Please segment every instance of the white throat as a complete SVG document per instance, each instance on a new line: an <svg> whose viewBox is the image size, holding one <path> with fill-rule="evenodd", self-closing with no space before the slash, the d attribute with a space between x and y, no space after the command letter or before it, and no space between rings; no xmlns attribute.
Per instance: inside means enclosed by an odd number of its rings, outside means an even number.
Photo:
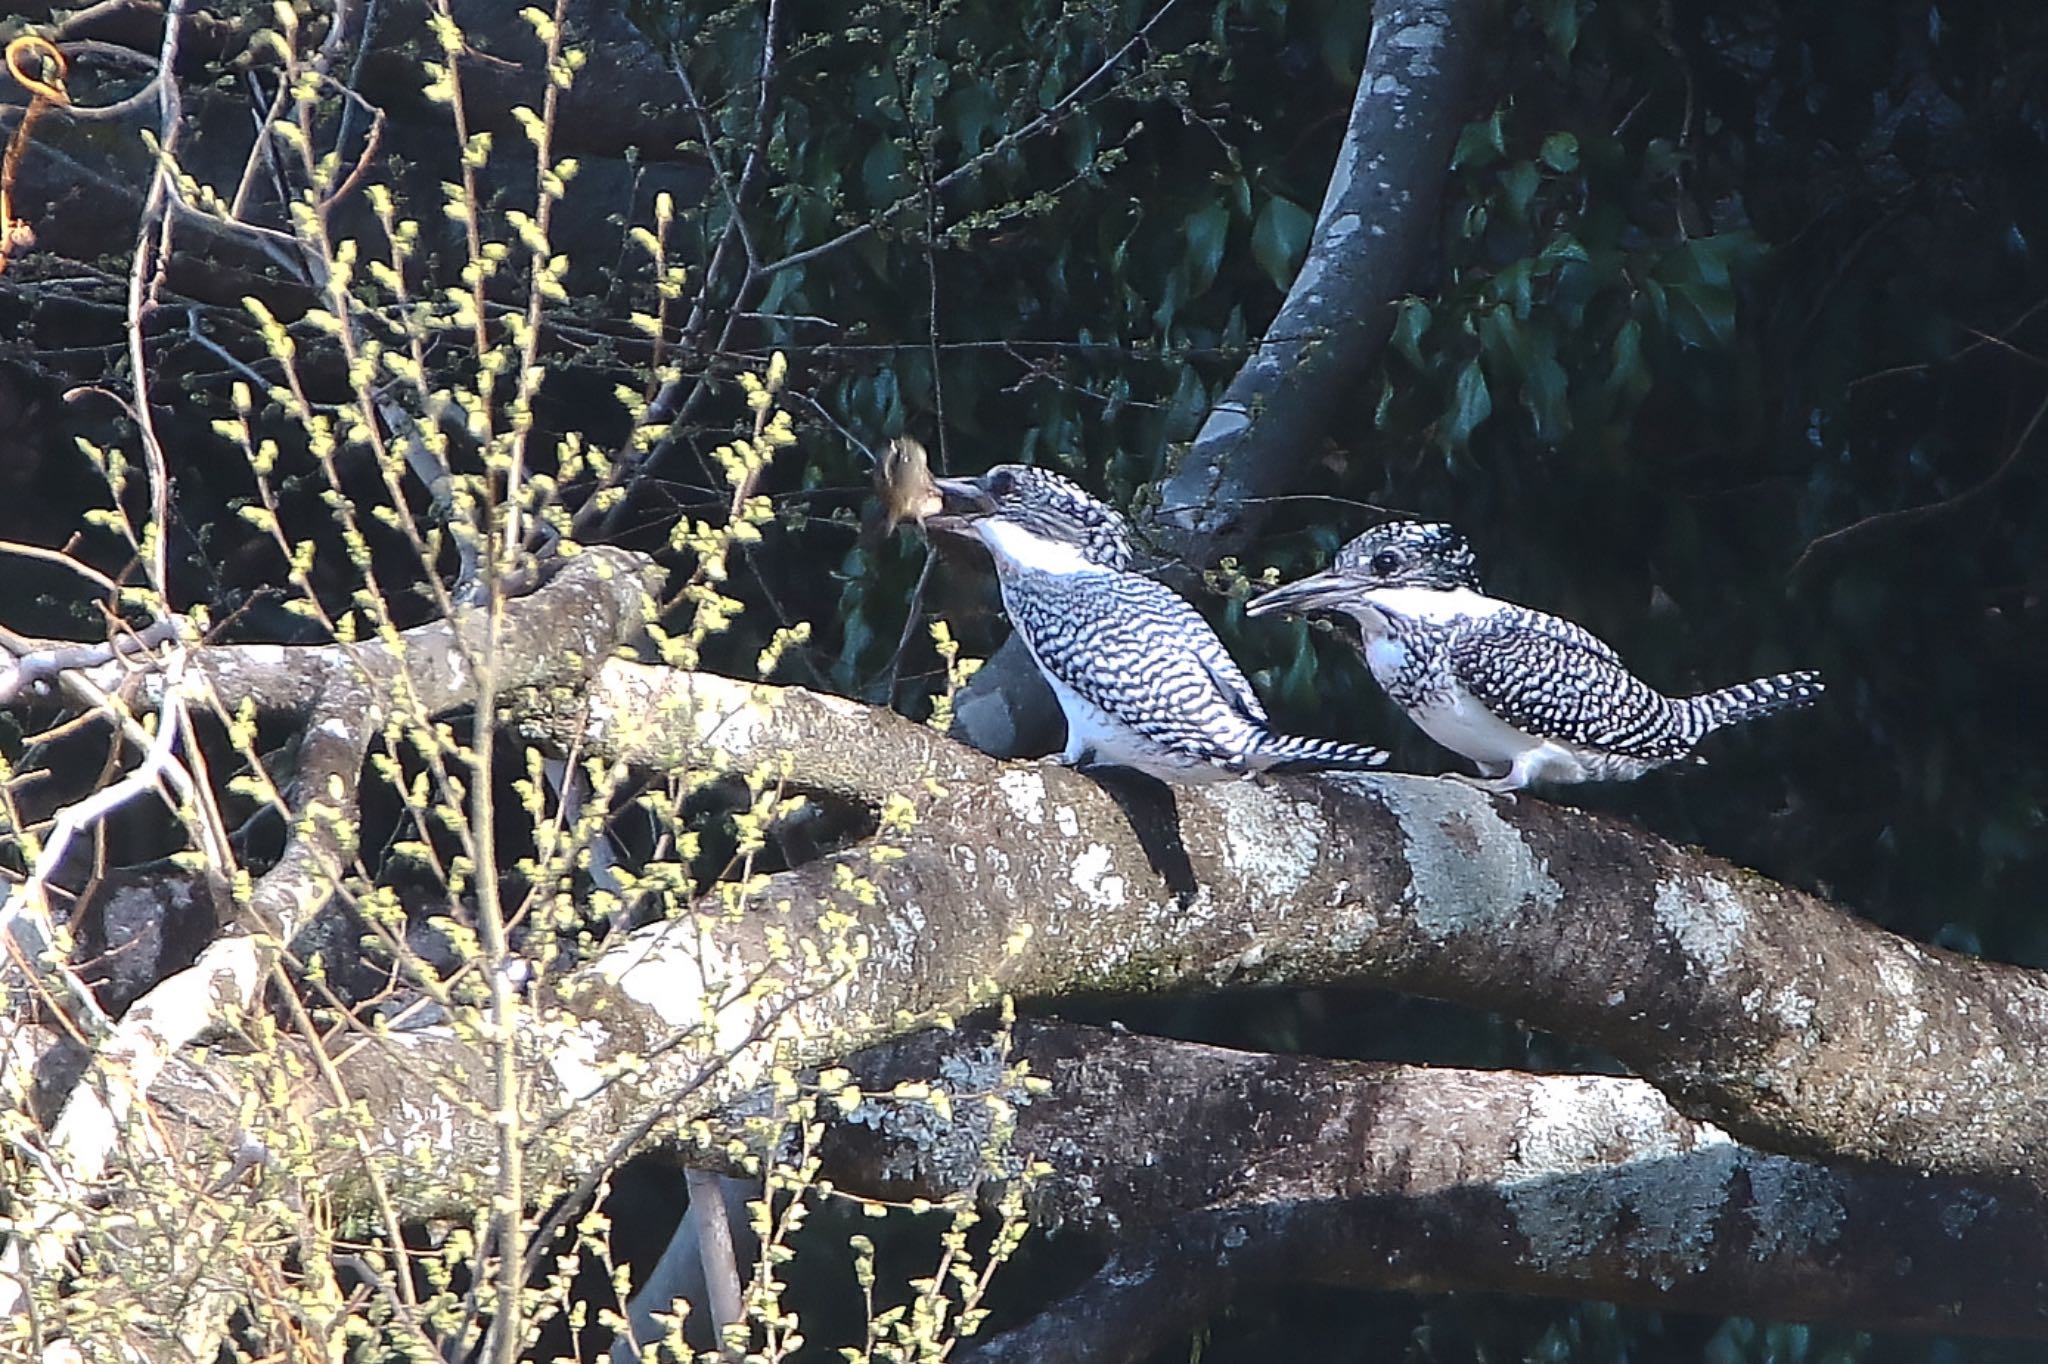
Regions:
<svg viewBox="0 0 2048 1364"><path fill-rule="evenodd" d="M1049 539L1014 523L995 517L975 521L974 529L990 550L1001 572L1035 571L1051 574L1067 574L1108 571L1087 559L1079 546Z"/></svg>
<svg viewBox="0 0 2048 1364"><path fill-rule="evenodd" d="M1372 589L1364 593L1359 604L1348 608L1368 637L1386 632L1393 618L1445 624L1457 619L1482 619L1506 608L1509 604L1465 587L1446 589L1409 586Z"/></svg>

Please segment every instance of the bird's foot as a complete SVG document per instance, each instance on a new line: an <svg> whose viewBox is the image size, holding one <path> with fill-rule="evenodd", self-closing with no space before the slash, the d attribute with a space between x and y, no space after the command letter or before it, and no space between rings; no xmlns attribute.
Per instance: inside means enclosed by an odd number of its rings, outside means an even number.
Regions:
<svg viewBox="0 0 2048 1364"><path fill-rule="evenodd" d="M1449 778L1500 798L1510 806L1518 802L1515 792L1521 785L1512 772L1498 777L1483 777L1462 773L1453 772L1444 774Z"/></svg>

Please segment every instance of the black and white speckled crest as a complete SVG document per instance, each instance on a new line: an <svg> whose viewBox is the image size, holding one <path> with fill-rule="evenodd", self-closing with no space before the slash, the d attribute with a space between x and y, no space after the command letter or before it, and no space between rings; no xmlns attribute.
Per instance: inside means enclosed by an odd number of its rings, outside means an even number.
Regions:
<svg viewBox="0 0 2048 1364"><path fill-rule="evenodd" d="M975 481L994 505L989 514L1014 523L1046 539L1076 546L1090 562L1119 571L1128 568L1132 555L1128 527L1122 515L1058 472L1032 466L1004 464L993 467Z"/></svg>
<svg viewBox="0 0 2048 1364"><path fill-rule="evenodd" d="M1389 522L1368 531L1346 544L1337 555L1331 570L1374 586L1409 586L1443 588L1469 587L1477 590L1479 585L1476 559L1465 537L1448 524L1405 521Z"/></svg>

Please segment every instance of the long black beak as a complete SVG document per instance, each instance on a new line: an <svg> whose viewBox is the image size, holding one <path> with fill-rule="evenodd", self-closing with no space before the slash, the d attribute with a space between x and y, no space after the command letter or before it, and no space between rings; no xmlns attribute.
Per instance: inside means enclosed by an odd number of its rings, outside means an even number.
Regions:
<svg viewBox="0 0 2048 1364"><path fill-rule="evenodd" d="M1355 594L1356 586L1336 573L1327 570L1275 588L1250 601L1245 608L1247 616L1258 616L1282 611L1303 615L1316 611L1340 611L1344 601Z"/></svg>
<svg viewBox="0 0 2048 1364"><path fill-rule="evenodd" d="M965 533L971 524L995 511L996 503L976 478L937 478L933 481L942 499L941 511L925 519L925 527L955 533Z"/></svg>

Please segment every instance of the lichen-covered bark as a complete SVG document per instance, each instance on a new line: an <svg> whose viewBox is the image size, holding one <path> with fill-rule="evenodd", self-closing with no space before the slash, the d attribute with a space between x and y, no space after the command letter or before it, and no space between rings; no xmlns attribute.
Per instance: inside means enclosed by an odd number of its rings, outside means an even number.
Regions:
<svg viewBox="0 0 2048 1364"><path fill-rule="evenodd" d="M1110 1265L1084 1288L974 1358L1093 1361L1140 1358L1215 1311L1234 1292L1263 1281L1414 1291L1520 1291L1699 1311L1996 1336L2048 1337L2037 1294L2048 1268L2037 1196L1764 1153L1681 1115L1647 1082L1625 1077L1490 1072L1259 1055L1027 1018L1004 1044L980 1027L918 1032L848 1058L855 1083L883 1097L900 1081L930 1082L953 1096L945 1117L921 1101L874 1097L832 1123L819 1174L848 1193L901 1200L990 1190L983 1161L992 1091L1015 1108L1008 1169L1041 1160L1051 1171L1030 1187L1033 1224L1110 1250ZM433 1136L444 1154L415 1168L433 1181L490 1157L493 1133L482 1111L446 1111L433 1131L405 1126L417 1110L418 1080L372 1064L347 1069L369 1111L390 1122L377 1155L409 1174L397 1143ZM236 1071L179 1065L164 1092L164 1134L193 1156L225 1148L239 1130ZM425 1180L393 1179L411 1217L439 1212L416 1201ZM1051 1086L1036 1094L1004 1078L1020 1062ZM345 1214L361 1196L344 1178L325 1187Z"/></svg>
<svg viewBox="0 0 2048 1364"><path fill-rule="evenodd" d="M892 1034L932 1011L959 1011L1005 990L1024 997L1267 984L1387 986L1501 1011L1616 1054L1696 1116L1767 1150L1869 1160L1973 1181L2048 1180L2048 986L2038 974L1917 946L1806 895L1611 820L1528 798L1507 806L1452 780L1382 775L1245 781L1194 790L1109 789L1067 769L998 764L893 715L776 688L725 688L756 699L716 726L726 763L787 762L793 777L874 790L876 772L907 802L882 854L865 844L764 881L744 915L649 928L563 984L563 1000L583 1024L571 1049L547 1043L563 1088L540 1105L578 1110L567 1121L598 1121L589 1104L615 1054L640 1055L681 1027L709 1027L734 1058L723 1080L692 1093L682 1111L704 1113L761 1074L774 1043L799 1060L819 1061ZM696 680L612 664L594 696L630 695L636 718L687 714ZM587 751L636 762L701 720L592 728ZM673 1095L682 1075L659 1061L601 1089L625 1113ZM799 978L793 945L811 944L810 998L794 1005L773 990L735 991L735 981ZM455 1043L418 1033L388 1043L406 1074Z"/></svg>
<svg viewBox="0 0 2048 1364"><path fill-rule="evenodd" d="M1027 1021L1010 1052L1052 1082L1051 1092L1020 1107L1016 1149L1054 1167L1033 1198L1039 1220L1114 1232L1110 1264L1067 1300L967 1357L980 1360L1099 1361L1143 1358L1220 1308L1232 1292L1262 1281L1415 1291L1505 1290L1772 1318L2036 1337L2048 1332L2037 1297L2048 1259L2036 1232L2041 1202L1890 1171L1868 1171L1764 1154L1677 1114L1649 1084L1624 1077L1531 1075L1253 1055L1179 1042ZM916 1125L843 1124L826 1167L841 1186L933 1195L971 1186L944 1141ZM943 1074L988 1045L986 1036L924 1034L884 1049L855 1066L867 1083Z"/></svg>
<svg viewBox="0 0 2048 1364"><path fill-rule="evenodd" d="M539 983L525 1017L532 1177L600 1171L674 1120L709 1118L789 1065L821 1063L994 998L1275 984L1387 986L1502 1011L1618 1055L1693 1119L1710 1119L1764 1152L1849 1157L1952 1180L1951 1216L2005 1204L2000 1184L2048 1185L2048 983L2038 974L1916 946L1809 896L1615 822L1527 797L1509 806L1452 780L1387 775L1259 779L1181 791L990 759L891 713L809 693L602 659L638 624L646 597L634 556L592 550L507 614L498 695L533 727L606 762L768 771L876 806L878 838L748 885L741 895L627 937L590 963ZM1523 1172L1500 1200L1524 1247L1490 1264L1504 1287L1638 1277L1660 1291L1685 1280L1685 1259L1647 1261L1646 1224L1672 1244L1822 1247L1841 1196L1700 1131L1614 1108L1600 1082L1531 1081L1508 1155ZM229 703L299 711L316 737L301 760L345 798L370 719L392 705L400 675L430 713L475 697L471 620L356 649L209 648L194 658ZM488 1065L465 1033L427 1028L362 1040L336 1062L347 1087L376 1116L387 1187L457 1199L494 1157ZM1338 1220L1272 1222L1274 1190L1319 1174L1278 1152L1256 1163L1266 1196L1225 1164L1181 1165L1190 1183L1146 1197L1195 1209L1257 1198L1276 1257L1321 1238L1332 1264L1371 1227ZM1627 1182L1586 1182L1570 1169L1608 1160L1601 1122L1660 1152L1662 1190L1745 1179L1771 1224L1671 1204L1666 1224L1621 1213ZM294 1116L338 1137L315 1161L338 1209L362 1197L351 1126L326 1120L317 1090L288 1095L281 1115L252 1079L258 1125ZM326 893L314 846L303 841L255 889L273 932L301 926ZM1257 1102L1239 1098L1273 1132L1334 1094L1330 1077L1272 1061ZM236 1145L247 1120L233 1104L207 1129L202 1096L179 1096L197 1141ZM1422 1178L1429 1129L1387 1121L1373 1139L1414 1150L1394 1184ZM178 1037L139 1014L153 1049L136 1078L155 1074ZM233 1093L243 1061L216 1055L202 1086ZM1187 1222L1176 1237L1252 1235L1243 1228ZM254 957L240 962L228 995L249 999ZM1342 1202L1371 1192L1363 1184L1325 1191ZM1388 1081L1355 1076L1354 1097ZM102 1113L97 1149L115 1138Z"/></svg>

